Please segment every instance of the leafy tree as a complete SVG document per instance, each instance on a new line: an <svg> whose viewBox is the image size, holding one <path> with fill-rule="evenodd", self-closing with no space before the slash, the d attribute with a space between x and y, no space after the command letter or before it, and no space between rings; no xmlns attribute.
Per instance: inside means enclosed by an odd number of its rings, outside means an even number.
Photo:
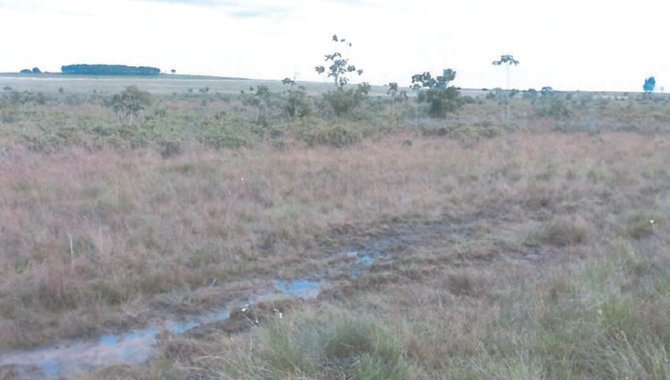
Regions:
<svg viewBox="0 0 670 380"><path fill-rule="evenodd" d="M445 69L442 76L438 76L433 78L429 72L425 72L421 74L416 74L412 76L412 88L417 89L425 88L444 89L448 88L449 82L453 81L456 76L456 72L451 69Z"/></svg>
<svg viewBox="0 0 670 380"><path fill-rule="evenodd" d="M647 97L650 97L652 92L654 91L656 83L655 77L651 76L651 77L645 79L643 86L643 89Z"/></svg>
<svg viewBox="0 0 670 380"><path fill-rule="evenodd" d="M506 66L506 80L507 86L506 97L506 122L509 122L510 118L510 98L507 94L508 94L510 88L509 79L509 69L511 65L517 66L520 62L513 57L514 56L507 54L509 55L501 55L500 59L492 62L494 66Z"/></svg>
<svg viewBox="0 0 670 380"><path fill-rule="evenodd" d="M449 83L453 81L456 76L456 72L451 69L445 69L442 76L433 77L429 72L412 75L412 88L419 91L417 98L418 103L428 103L428 113L431 117L444 118L448 113L457 111L463 104L459 91L453 86L449 86Z"/></svg>
<svg viewBox="0 0 670 380"><path fill-rule="evenodd" d="M357 69L355 65L349 63L349 58L345 58L339 51L336 51L325 55L325 61L330 62L328 67L321 65L315 67L315 70L320 74L327 72L327 76L333 78L336 89L341 92L351 79L347 76L356 72L359 76L363 74L363 69ZM341 39L336 35L332 35L332 41L336 43L343 44L351 48L352 43L343 38Z"/></svg>
<svg viewBox="0 0 670 380"><path fill-rule="evenodd" d="M349 58L344 57L338 48L336 51L330 54L326 54L324 60L328 63L327 66L320 65L315 67L316 72L320 74L327 73L327 77L332 78L335 86L335 91L324 94L324 99L331 107L337 116L348 114L366 98L371 86L365 82L358 85L356 89L345 89L350 80L350 76L356 74L359 76L363 74L363 70L350 63ZM333 35L331 41L341 46L351 47L352 43L343 38Z"/></svg>

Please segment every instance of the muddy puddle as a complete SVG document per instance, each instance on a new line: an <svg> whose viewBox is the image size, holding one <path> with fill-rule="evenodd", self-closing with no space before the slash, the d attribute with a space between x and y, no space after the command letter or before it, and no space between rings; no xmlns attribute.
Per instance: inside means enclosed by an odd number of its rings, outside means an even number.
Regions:
<svg viewBox="0 0 670 380"><path fill-rule="evenodd" d="M199 315L195 315L183 318L168 318L152 322L146 327L117 334L105 334L94 340L76 340L41 348L0 353L0 375L13 376L9 378L57 379L65 375L123 364L142 364L159 353L156 343L161 336L182 335L199 327L227 320L234 309L277 299L316 299L330 276L346 274L352 278L357 278L376 262L377 258L371 254L358 251L352 251L337 255L343 264L334 267L326 273L307 276L289 281L279 280L272 280L269 288L247 296L243 299L229 303L223 308Z"/></svg>

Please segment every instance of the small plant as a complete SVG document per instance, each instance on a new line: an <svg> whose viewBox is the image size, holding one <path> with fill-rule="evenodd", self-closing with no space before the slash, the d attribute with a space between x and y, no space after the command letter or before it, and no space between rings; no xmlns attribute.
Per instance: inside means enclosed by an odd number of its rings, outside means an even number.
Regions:
<svg viewBox="0 0 670 380"><path fill-rule="evenodd" d="M120 121L128 124L132 124L141 117L145 108L151 104L151 95L149 92L140 90L135 86L128 86L125 90L120 93L114 95L110 101L109 105L117 115Z"/></svg>
<svg viewBox="0 0 670 380"><path fill-rule="evenodd" d="M454 112L460 108L463 104L459 91L453 86L449 86L449 83L455 79L456 72L451 69L445 69L442 76L433 77L429 72L412 75L412 88L419 91L417 98L418 103L428 103L427 113L432 117L439 118L445 118L448 113Z"/></svg>

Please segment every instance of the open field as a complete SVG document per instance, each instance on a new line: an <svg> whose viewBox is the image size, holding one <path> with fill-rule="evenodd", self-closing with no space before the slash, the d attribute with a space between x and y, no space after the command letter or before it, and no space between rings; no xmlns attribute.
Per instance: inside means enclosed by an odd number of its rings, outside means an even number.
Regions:
<svg viewBox="0 0 670 380"><path fill-rule="evenodd" d="M171 82L132 82L151 93L151 102L132 114L120 112L111 96L126 84L91 81L83 86L36 81L44 93L4 90L0 109L0 373L6 378L69 378L394 379L477 378L526 379L604 378L663 379L670 377L670 225L670 103L665 97L616 100L585 94L557 94L550 97L513 98L511 119L503 123L504 107L495 95L472 99L444 119L429 119L413 99L395 103L386 96L371 96L347 115L335 116L319 95L298 98L311 111L299 116L290 114L290 95L272 86L270 95L232 91L175 91ZM138 349L135 360L111 356L114 349L130 342ZM87 359L88 363L60 362L58 351Z"/></svg>
<svg viewBox="0 0 670 380"><path fill-rule="evenodd" d="M104 76L98 77L54 74L29 74L4 75L0 74L0 88L8 86L18 91L43 92L49 94L58 93L59 89L67 90L73 93L90 93L94 91L103 94L111 94L121 91L129 85L135 85L154 94L168 95L174 93L200 93L206 89L210 93L233 94L238 94L242 91L248 91L250 86L261 84L268 86L274 91L282 91L282 84L280 80L255 80L240 78L224 78L183 75L162 74L158 77L120 76ZM303 84L310 94L318 94L330 89L331 83L308 82ZM386 89L382 86L373 86L373 94L385 94Z"/></svg>

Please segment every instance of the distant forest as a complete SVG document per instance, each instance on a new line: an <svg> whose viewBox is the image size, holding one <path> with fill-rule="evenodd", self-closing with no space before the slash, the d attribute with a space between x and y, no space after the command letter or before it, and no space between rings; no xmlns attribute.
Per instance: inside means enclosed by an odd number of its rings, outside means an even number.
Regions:
<svg viewBox="0 0 670 380"><path fill-rule="evenodd" d="M160 69L152 67L116 65L108 65L98 64L94 65L82 64L76 64L74 65L70 65L62 66L61 70L63 74L80 75L131 75L152 76L160 75Z"/></svg>

